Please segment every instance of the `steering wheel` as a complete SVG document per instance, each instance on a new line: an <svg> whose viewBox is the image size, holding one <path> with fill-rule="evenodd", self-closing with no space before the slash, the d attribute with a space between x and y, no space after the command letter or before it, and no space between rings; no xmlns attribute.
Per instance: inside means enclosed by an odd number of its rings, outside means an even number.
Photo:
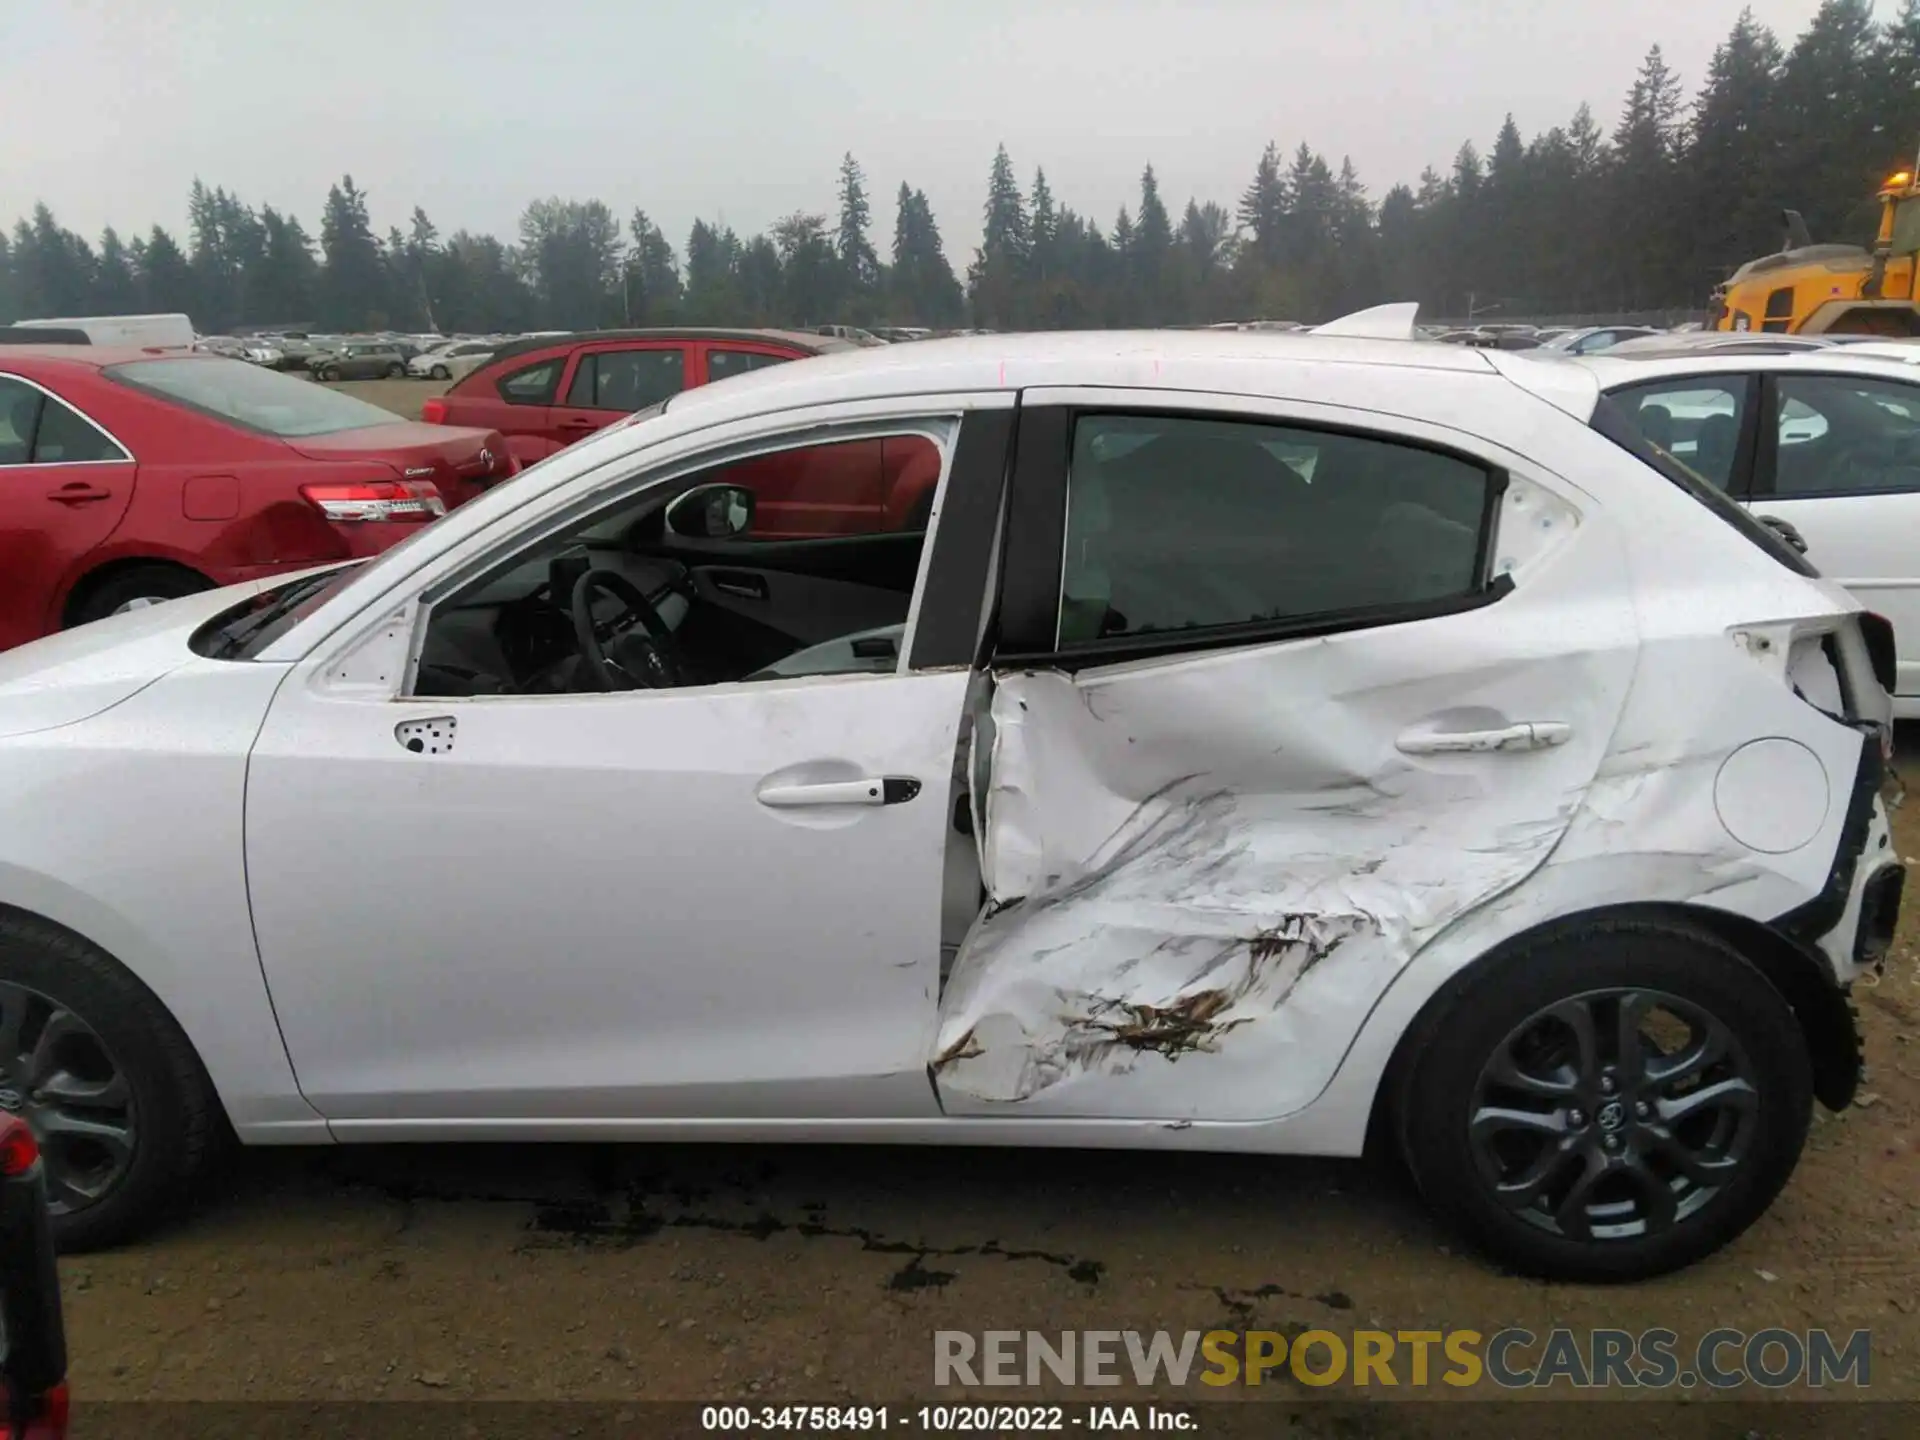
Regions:
<svg viewBox="0 0 1920 1440"><path fill-rule="evenodd" d="M682 662L672 633L645 592L621 572L595 568L578 577L570 598L570 611L586 675L596 690L608 692L650 688L671 688L684 684ZM621 611L608 620L596 621L593 614L593 598L602 591L621 601Z"/></svg>

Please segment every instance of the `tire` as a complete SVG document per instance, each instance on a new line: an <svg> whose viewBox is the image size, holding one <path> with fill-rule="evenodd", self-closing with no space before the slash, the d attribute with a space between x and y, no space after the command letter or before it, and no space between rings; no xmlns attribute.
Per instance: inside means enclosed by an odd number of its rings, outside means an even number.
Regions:
<svg viewBox="0 0 1920 1440"><path fill-rule="evenodd" d="M404 378L405 374L405 368L403 364L393 363L388 365L384 373L387 379Z"/></svg>
<svg viewBox="0 0 1920 1440"><path fill-rule="evenodd" d="M116 572L97 585L90 587L73 609L68 624L75 625L107 617L123 610L144 608L140 602L153 603L203 592L216 587L206 577L174 565L156 563L135 566Z"/></svg>
<svg viewBox="0 0 1920 1440"><path fill-rule="evenodd" d="M431 368L431 378L441 381L445 381L451 378L450 371L445 365L436 365Z"/></svg>
<svg viewBox="0 0 1920 1440"><path fill-rule="evenodd" d="M1731 1242L1765 1211L1792 1174L1806 1139L1812 1108L1812 1068L1803 1032L1787 1002L1762 974L1716 936L1680 923L1623 919L1589 922L1546 935L1475 972L1420 1029L1424 1040L1403 1073L1396 1126L1408 1169L1431 1209L1499 1262L1527 1275L1576 1282L1633 1281L1683 1268ZM1620 1035L1658 1035L1638 1083ZM1578 1066L1580 1014L1590 1020L1597 1064ZM1621 996L1636 996L1640 1021L1630 1030L1622 1021ZM1599 1179L1577 1204L1574 1190L1591 1174ZM1502 1178L1514 1189L1504 1202L1494 1188ZM1529 1203L1527 1183L1544 1177ZM1537 1117L1517 1124L1515 1111Z"/></svg>
<svg viewBox="0 0 1920 1440"><path fill-rule="evenodd" d="M5 1088L41 1138L55 1238L62 1252L75 1253L120 1244L159 1223L188 1195L226 1131L217 1099L189 1041L166 1009L130 972L88 942L64 929L16 912L0 914L0 1035L17 1012L36 1048L54 1031L62 1083L72 1087L76 1074L97 1087L105 1076L127 1098L125 1107L37 1102L19 1056L0 1056L9 1069ZM125 1116L126 1154L64 1127L70 1118L91 1122L95 1136ZM74 1199L96 1186L99 1194Z"/></svg>

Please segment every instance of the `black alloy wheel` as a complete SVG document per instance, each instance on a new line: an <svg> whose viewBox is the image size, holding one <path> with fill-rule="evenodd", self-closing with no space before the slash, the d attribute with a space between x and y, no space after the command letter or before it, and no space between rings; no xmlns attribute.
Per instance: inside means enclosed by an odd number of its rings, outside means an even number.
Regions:
<svg viewBox="0 0 1920 1440"><path fill-rule="evenodd" d="M45 994L20 984L0 981L0 1110L21 1116L32 1128L41 1146L50 1210L57 1218L82 1210L106 1197L124 1180L136 1154L139 1137L139 1111L130 1084L111 1048L83 1017Z"/></svg>
<svg viewBox="0 0 1920 1440"><path fill-rule="evenodd" d="M1429 1207L1498 1261L1519 1272L1559 1280L1607 1282L1640 1279L1682 1268L1728 1244L1765 1211L1791 1175L1805 1143L1813 1106L1813 1061L1800 1019L1767 975L1720 935L1678 916L1628 915L1570 920L1518 941L1471 966L1438 994L1404 1039L1388 1101L1403 1157Z"/></svg>
<svg viewBox="0 0 1920 1440"><path fill-rule="evenodd" d="M1754 1066L1726 1025L1700 1006L1658 990L1612 989L1587 992L1539 1009L1511 1031L1485 1063L1473 1096L1467 1127L1481 1174L1501 1203L1532 1226L1576 1240L1621 1238L1662 1233L1699 1210L1737 1176L1753 1150L1759 1095Z"/></svg>
<svg viewBox="0 0 1920 1440"><path fill-rule="evenodd" d="M231 1132L205 1070L178 1022L147 986L116 960L74 932L22 912L0 912L0 1111L25 1118L43 1153L51 1221L57 1245L70 1253L119 1244L151 1228L191 1194L200 1175Z"/></svg>

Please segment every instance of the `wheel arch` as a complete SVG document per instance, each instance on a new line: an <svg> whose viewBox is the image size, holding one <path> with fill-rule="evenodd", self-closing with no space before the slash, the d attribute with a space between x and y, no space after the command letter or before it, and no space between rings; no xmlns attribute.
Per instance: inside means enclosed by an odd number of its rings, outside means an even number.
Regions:
<svg viewBox="0 0 1920 1440"><path fill-rule="evenodd" d="M136 967L128 964L111 948L84 931L40 911L0 900L0 921L58 933L94 951L111 962L131 981L178 1030L215 1106L219 1121L229 1135L233 1134L233 1126L218 1086L214 1081L199 1047L175 1008L141 975Z"/></svg>
<svg viewBox="0 0 1920 1440"><path fill-rule="evenodd" d="M127 972L177 1026L210 1085L224 1121L247 1143L323 1143L330 1139L323 1120L302 1097L255 955L206 955L191 961L120 907L44 870L24 867L0 855L0 915L16 916L77 938ZM201 986L196 979L210 969L220 972L219 986ZM260 983L257 995L248 991L243 981L249 975ZM192 937L196 943L209 939L204 930Z"/></svg>
<svg viewBox="0 0 1920 1440"><path fill-rule="evenodd" d="M1817 1099L1836 1112L1850 1104L1860 1081L1862 1053L1853 1007L1823 958L1765 923L1745 915L1684 902L1646 902L1604 906L1555 917L1508 936L1455 970L1428 996L1396 1042L1372 1096L1366 1134L1370 1150L1391 1140L1392 1124L1402 1108L1416 1057L1443 1021L1457 997L1490 967L1520 950L1600 922L1641 922L1681 932L1702 932L1720 941L1753 967L1787 1002L1806 1040Z"/></svg>
<svg viewBox="0 0 1920 1440"><path fill-rule="evenodd" d="M158 568L176 571L195 578L214 588L220 583L197 567L175 558L149 554L116 556L82 573L69 587L60 605L60 624L63 628L73 624L85 605L100 588L122 574L141 569Z"/></svg>

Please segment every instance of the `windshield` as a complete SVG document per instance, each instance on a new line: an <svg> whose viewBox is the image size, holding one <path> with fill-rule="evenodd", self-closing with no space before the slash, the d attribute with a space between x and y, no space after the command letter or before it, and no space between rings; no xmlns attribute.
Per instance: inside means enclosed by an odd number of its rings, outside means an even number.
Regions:
<svg viewBox="0 0 1920 1440"><path fill-rule="evenodd" d="M313 436L398 423L398 417L392 412L319 385L237 361L200 357L135 361L105 368L105 376L136 389L260 433L286 438Z"/></svg>

